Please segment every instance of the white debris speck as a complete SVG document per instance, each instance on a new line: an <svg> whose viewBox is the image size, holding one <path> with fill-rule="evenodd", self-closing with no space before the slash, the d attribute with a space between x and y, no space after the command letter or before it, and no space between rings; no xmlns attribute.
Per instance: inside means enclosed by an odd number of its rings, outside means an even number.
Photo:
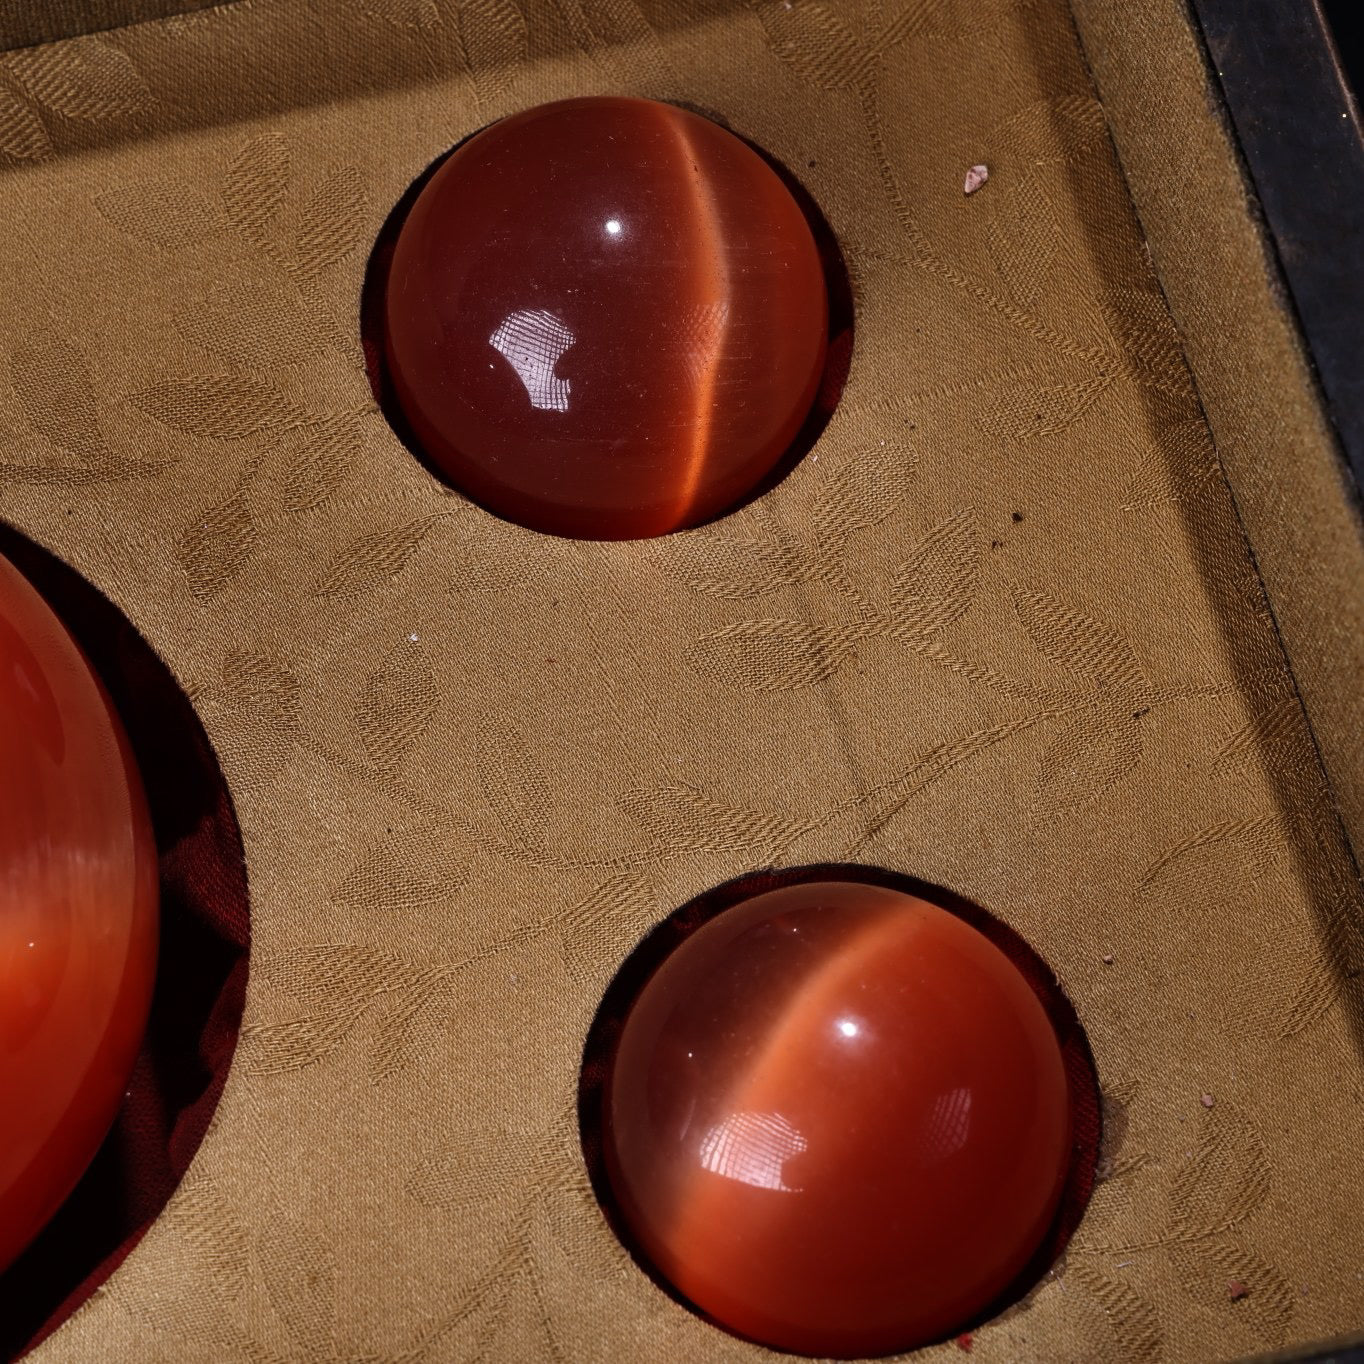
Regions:
<svg viewBox="0 0 1364 1364"><path fill-rule="evenodd" d="M981 188L989 178L989 171L987 166L983 164L978 164L969 168L966 174L964 184L964 193L969 196Z"/></svg>

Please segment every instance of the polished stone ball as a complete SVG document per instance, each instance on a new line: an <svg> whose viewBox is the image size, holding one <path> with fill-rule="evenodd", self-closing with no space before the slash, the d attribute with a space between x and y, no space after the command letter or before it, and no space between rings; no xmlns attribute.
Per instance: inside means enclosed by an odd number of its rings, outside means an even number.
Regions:
<svg viewBox="0 0 1364 1364"><path fill-rule="evenodd" d="M158 862L147 809L131 751L107 695L72 638L27 581L0 557L0 1271L12 1262L54 1214L94 1157L121 1103L145 1029L156 968L158 933Z"/></svg>
<svg viewBox="0 0 1364 1364"><path fill-rule="evenodd" d="M827 285L811 227L783 181L748 144L704 117L642 98L592 97L544 105L498 122L460 146L430 177L397 233L384 299L384 347L391 390L419 448L455 487L492 511L533 530L580 538L617 539L653 536L702 523L754 495L788 452L812 407L825 363L828 327Z"/></svg>
<svg viewBox="0 0 1364 1364"><path fill-rule="evenodd" d="M1056 1212L1071 1157L1070 1097L1058 1038L1033 988L1013 963L977 929L944 909L897 890L830 880L766 891L724 911L684 940L645 983L625 1017L604 1091L601 1124L604 1167L618 1225L639 1256L682 1296L720 1326L769 1346L816 1355L865 1356L911 1349L963 1329L1014 1281L1039 1249Z"/></svg>

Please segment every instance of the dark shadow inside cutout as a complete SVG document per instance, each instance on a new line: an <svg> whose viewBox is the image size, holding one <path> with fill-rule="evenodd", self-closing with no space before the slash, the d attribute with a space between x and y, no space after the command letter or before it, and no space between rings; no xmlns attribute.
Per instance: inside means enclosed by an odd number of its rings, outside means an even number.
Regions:
<svg viewBox="0 0 1364 1364"><path fill-rule="evenodd" d="M677 106L720 125L744 142L772 169L796 201L811 230L819 252L829 299L828 353L821 382L811 410L788 450L765 478L741 500L704 524L713 524L770 492L802 461L822 435L841 399L851 368L855 322L855 303L850 276L835 233L811 194L791 170L757 144L730 128L726 120L714 112L678 102ZM371 390L388 423L409 453L438 481L467 497L426 455L399 406L387 371L384 340L384 299L397 236L421 191L444 162L484 128L463 138L434 161L412 183L391 210L378 235L366 267L360 302L361 341ZM698 527L685 527L674 535Z"/></svg>
<svg viewBox="0 0 1364 1364"><path fill-rule="evenodd" d="M6 526L0 525L0 551L29 579L79 643L112 697L135 752L149 801L159 854L161 902L160 958L148 1029L125 1099L110 1134L71 1197L28 1250L0 1279L0 1360L12 1360L50 1334L114 1271L156 1218L191 1163L218 1104L238 1039L247 982L249 947L248 887L241 838L231 799L211 746L188 699L160 660L113 605L74 571Z"/></svg>
<svg viewBox="0 0 1364 1364"><path fill-rule="evenodd" d="M615 1209L602 1154L601 1116L606 1087L623 1023L645 983L679 944L712 918L746 899L773 889L822 880L846 880L889 887L920 897L960 917L981 932L1015 964L1041 1001L1059 1039L1068 1082L1073 1128L1072 1156L1057 1213L1034 1258L995 1302L973 1319L959 1324L952 1335L968 1332L1009 1311L1026 1311L1028 1296L1058 1264L1085 1211L1096 1181L1101 1139L1101 1102L1094 1060L1078 1016L1046 962L1017 932L972 901L906 875L860 865L819 864L792 869L749 873L702 894L673 912L635 947L607 988L584 1045L578 1100L580 1138L592 1189L614 1233L656 1285L688 1310L706 1316L665 1281L636 1250Z"/></svg>

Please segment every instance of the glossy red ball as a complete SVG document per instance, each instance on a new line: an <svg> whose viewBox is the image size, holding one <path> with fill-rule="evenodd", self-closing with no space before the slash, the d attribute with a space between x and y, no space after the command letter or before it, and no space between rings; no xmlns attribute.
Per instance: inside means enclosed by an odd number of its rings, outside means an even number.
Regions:
<svg viewBox="0 0 1364 1364"><path fill-rule="evenodd" d="M1057 1209L1070 1158L1070 1101L1060 1045L1043 1006L1017 967L976 929L948 911L896 890L860 883L822 881L766 891L719 914L681 943L645 983L626 1016L603 1095L602 1134L605 1172L620 1225L646 1261L696 1308L733 1332L780 1349L847 1358L910 1349L962 1329L1015 1279L1040 1247Z"/></svg>
<svg viewBox="0 0 1364 1364"><path fill-rule="evenodd" d="M813 404L825 363L829 296L814 236L797 202L772 168L744 142L706 118L641 98L593 97L540 106L497 123L456 149L421 190L398 233L388 274L384 312L386 364L396 401L422 450L456 487L494 512L534 530L581 538L615 539L658 535L708 520L754 493L791 447Z"/></svg>
<svg viewBox="0 0 1364 1364"><path fill-rule="evenodd" d="M12 1262L56 1211L95 1155L120 1105L145 1029L156 966L158 931L157 855L141 783L128 744L108 697L72 638L32 587L4 558L0 560L0 1271Z"/></svg>

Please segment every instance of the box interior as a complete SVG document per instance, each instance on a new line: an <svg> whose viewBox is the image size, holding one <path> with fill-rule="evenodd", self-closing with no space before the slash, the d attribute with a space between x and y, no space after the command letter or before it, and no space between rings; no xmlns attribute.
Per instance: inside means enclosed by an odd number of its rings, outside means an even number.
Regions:
<svg viewBox="0 0 1364 1364"><path fill-rule="evenodd" d="M1112 37L1118 8L1043 0L654 3L650 0L351 0L344 4L242 2L9 52L0 59L0 296L5 344L49 357L0 383L0 517L71 565L123 611L177 678L200 715L236 804L249 868L253 943L245 1029L217 1116L186 1180L138 1249L33 1360L287 1358L757 1360L771 1355L706 1325L660 1292L622 1253L596 1208L581 1165L574 1110L581 1045L606 983L648 928L696 894L754 868L852 860L911 874L975 901L1025 936L1052 966L1086 1027L1105 1095L1104 1176L1066 1256L1027 1299L973 1335L980 1359L1219 1360L1328 1336L1364 1320L1360 892L1342 821L1356 789L1325 606L1359 610L1346 501L1309 399L1273 410L1298 443L1249 439L1275 381L1308 382L1262 270L1223 275L1251 303L1234 314L1190 306L1164 232L1144 236L1133 206L1208 203L1228 221L1227 261L1254 244L1246 201L1172 4L1143 3L1183 80L1168 110L1097 61L1102 105L1074 21L1094 50ZM358 340L359 296L369 249L393 203L436 155L495 117L545 100L603 91L684 101L760 144L801 178L838 235L858 303L852 371L818 446L771 493L710 527L650 542L603 544L538 538L471 506L410 458L371 399ZM1164 203L1152 146L1119 167L1142 116L1177 169L1195 141L1217 172ZM1323 579L1288 571L1304 544L1282 525L1292 479L1311 482ZM964 171L980 162L991 178L967 198Z"/></svg>

